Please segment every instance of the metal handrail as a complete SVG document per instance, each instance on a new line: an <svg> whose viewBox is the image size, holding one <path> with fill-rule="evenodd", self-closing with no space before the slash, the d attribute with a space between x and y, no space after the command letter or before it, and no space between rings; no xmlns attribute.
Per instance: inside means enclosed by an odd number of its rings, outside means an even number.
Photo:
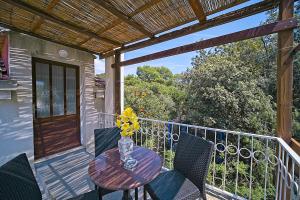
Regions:
<svg viewBox="0 0 300 200"><path fill-rule="evenodd" d="M164 163L164 167L171 169L173 168L172 162L174 157L176 146L182 131L199 136L212 141L215 145L207 183L211 186L233 194L233 196L240 196L247 199L251 199L259 186L264 190L262 199L287 199L286 193L289 191L291 199L300 199L300 183L299 179L300 171L300 158L283 139L277 137L265 135L261 135L239 131L233 131L202 126L144 118L139 118L141 128L138 134L134 134L133 138L137 145L145 146L157 152L162 156ZM114 114L99 113L99 127L104 127L115 126L115 122L116 118ZM246 188L250 193L241 195L240 190L241 185L245 185L246 180ZM260 176L257 172L259 164L261 170L263 167L263 175L262 180L257 180ZM239 165L247 168L246 173L239 170ZM277 190L274 194L269 194L272 188ZM229 174L232 179L228 179ZM231 189L227 191L229 186Z"/></svg>

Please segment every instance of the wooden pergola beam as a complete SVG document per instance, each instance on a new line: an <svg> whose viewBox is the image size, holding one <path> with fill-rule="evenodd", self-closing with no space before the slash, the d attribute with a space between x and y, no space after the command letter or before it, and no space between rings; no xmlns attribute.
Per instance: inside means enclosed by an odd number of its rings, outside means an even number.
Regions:
<svg viewBox="0 0 300 200"><path fill-rule="evenodd" d="M84 28L60 19L51 15L50 15L42 10L36 8L30 5L20 1L11 0L7 0L4 2L11 4L11 5L27 11L38 16L42 18L50 21L60 25L64 27L77 32L88 36L96 39L101 40L107 43L111 44L115 46L121 46L121 44L119 42L103 37L100 36L95 33L85 29Z"/></svg>
<svg viewBox="0 0 300 200"><path fill-rule="evenodd" d="M189 3L194 13L197 17L200 23L204 22L205 20L206 22L206 16L202 5L200 1L201 0L189 0Z"/></svg>
<svg viewBox="0 0 300 200"><path fill-rule="evenodd" d="M269 24L233 33L217 37L190 44L181 46L174 48L162 51L147 55L135 58L117 63L113 64L113 67L118 66L125 66L144 62L148 61L167 57L176 55L207 48L226 44L239 41L271 34L290 29L297 27L298 23L296 19L289 19L287 20L280 21L273 23Z"/></svg>
<svg viewBox="0 0 300 200"><path fill-rule="evenodd" d="M154 36L153 33L152 33L147 30L141 25L136 22L130 17L126 15L118 10L112 5L106 1L104 0L92 0L100 6L108 11L117 17L124 22L128 24L136 29L142 33L149 37L153 37Z"/></svg>
<svg viewBox="0 0 300 200"><path fill-rule="evenodd" d="M250 16L266 11L278 6L278 0L267 0L262 2L261 2L230 12L208 20L204 23L201 24L199 23L177 30L161 35L155 38L150 39L133 44L125 46L119 49L120 53L124 53L142 48L153 45L158 44L170 40L174 39L206 29L217 26ZM101 54L102 58L108 57L114 55L114 51L111 51Z"/></svg>
<svg viewBox="0 0 300 200"><path fill-rule="evenodd" d="M99 55L99 52L92 51L88 49L71 44L65 43L59 41L53 40L55 39L48 38L32 32L26 31L10 25L0 22L0 26L4 28L10 29L10 30L25 34L41 39L48 41L65 46L79 50L87 52L92 54Z"/></svg>
<svg viewBox="0 0 300 200"><path fill-rule="evenodd" d="M51 1L48 5L46 9L46 12L51 12L52 9L58 4L60 0L51 0ZM43 18L39 18L37 22L32 29L32 32L34 32L39 29L41 25L44 21L44 20Z"/></svg>

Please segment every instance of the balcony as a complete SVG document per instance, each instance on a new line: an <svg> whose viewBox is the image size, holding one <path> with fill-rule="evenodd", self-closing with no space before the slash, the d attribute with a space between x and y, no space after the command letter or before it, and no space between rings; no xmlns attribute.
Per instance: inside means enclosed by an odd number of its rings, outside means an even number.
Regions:
<svg viewBox="0 0 300 200"><path fill-rule="evenodd" d="M300 157L280 138L250 133L239 132L171 122L150 119L140 118L141 130L133 136L135 144L152 149L160 155L163 160L163 170L168 170L173 168L173 160L177 143L182 132L186 132L206 139L212 141L215 145L207 180L208 199L299 199L300 195L299 187ZM87 173L87 168L89 162L94 156L86 152L84 148L78 148L61 155L52 156L48 159L41 160L35 163L35 166L40 184L49 195L59 199L64 199L93 189L94 186ZM115 116L110 114L103 113L99 113L98 118L98 128L105 128L115 126ZM120 198L122 192L118 192L107 195L104 199L113 199ZM142 190L140 190L140 198L142 198Z"/></svg>

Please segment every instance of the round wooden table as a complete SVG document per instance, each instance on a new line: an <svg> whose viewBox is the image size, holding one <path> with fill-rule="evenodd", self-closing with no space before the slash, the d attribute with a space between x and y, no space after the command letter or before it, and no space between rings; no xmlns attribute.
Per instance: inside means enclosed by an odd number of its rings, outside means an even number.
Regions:
<svg viewBox="0 0 300 200"><path fill-rule="evenodd" d="M131 155L133 158L137 159L138 163L134 170L130 171L123 168L123 163L120 159L118 148L114 148L110 150L106 151L98 156L92 161L89 164L88 171L89 175L96 185L102 188L113 190L124 190L123 199L131 198L129 194L129 189L136 189L136 198L137 196L137 188L146 184L153 180L160 172L162 167L162 161L159 155L158 155L153 151L143 147L135 146Z"/></svg>

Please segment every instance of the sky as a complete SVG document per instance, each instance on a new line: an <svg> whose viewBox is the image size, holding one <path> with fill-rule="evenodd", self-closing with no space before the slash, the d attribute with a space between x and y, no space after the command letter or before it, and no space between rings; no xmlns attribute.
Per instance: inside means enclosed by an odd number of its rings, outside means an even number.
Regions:
<svg viewBox="0 0 300 200"><path fill-rule="evenodd" d="M261 22L265 20L267 16L266 13L261 13L256 15L242 19L229 23L219 26L195 33L182 37L141 49L129 52L124 54L125 60L126 60L145 55L168 49L196 42L200 40L207 39L235 32L254 27L259 26ZM135 74L138 66L150 65L156 67L164 66L170 69L174 74L183 72L191 66L191 60L197 53L196 51L192 52L169 57L150 61L133 65L126 66L124 71L125 75L131 74ZM214 15L208 16L208 19L231 11L240 8L247 6L254 3L261 2L258 0L253 0L242 4L218 13ZM95 59L95 64L96 74L105 72L104 64L104 60ZM179 29L192 24L197 23L197 21L195 21L172 30Z"/></svg>

